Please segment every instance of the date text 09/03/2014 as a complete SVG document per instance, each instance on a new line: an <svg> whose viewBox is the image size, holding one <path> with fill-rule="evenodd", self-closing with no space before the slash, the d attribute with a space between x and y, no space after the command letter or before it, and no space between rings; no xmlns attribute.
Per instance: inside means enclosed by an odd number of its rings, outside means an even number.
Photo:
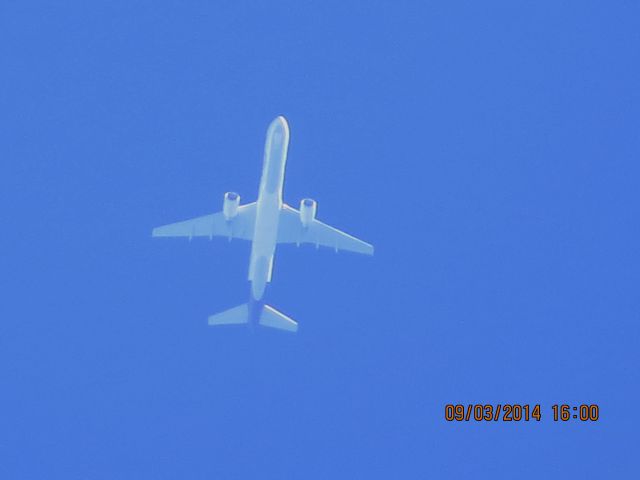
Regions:
<svg viewBox="0 0 640 480"><path fill-rule="evenodd" d="M445 404L445 421L453 422L454 421L463 422L476 421L497 422L540 421L548 416L543 415L541 404ZM565 404L553 404L551 408L551 417L554 421L569 422L567 421L590 422L598 421L600 417L600 410L598 404L581 404L577 405Z"/></svg>

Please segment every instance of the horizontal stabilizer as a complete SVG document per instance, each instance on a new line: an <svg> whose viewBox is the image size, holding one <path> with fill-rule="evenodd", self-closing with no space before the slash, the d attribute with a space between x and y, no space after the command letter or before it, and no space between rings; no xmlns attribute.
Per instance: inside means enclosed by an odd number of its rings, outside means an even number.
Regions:
<svg viewBox="0 0 640 480"><path fill-rule="evenodd" d="M208 324L212 326L221 325L240 324L244 324L248 323L249 317L249 312L247 304L243 304L232 308L218 314L212 315L208 318Z"/></svg>
<svg viewBox="0 0 640 480"><path fill-rule="evenodd" d="M266 327L269 327L287 331L296 332L298 328L298 324L292 319L268 305L264 305L262 312L260 313L259 324Z"/></svg>

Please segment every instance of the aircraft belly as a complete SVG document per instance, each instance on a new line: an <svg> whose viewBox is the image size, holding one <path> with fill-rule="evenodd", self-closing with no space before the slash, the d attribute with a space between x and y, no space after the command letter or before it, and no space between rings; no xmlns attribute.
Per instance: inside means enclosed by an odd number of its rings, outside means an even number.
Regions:
<svg viewBox="0 0 640 480"><path fill-rule="evenodd" d="M263 193L258 204L258 211L256 217L255 231L253 240L249 273L249 280L253 283L252 288L256 301L260 298L266 283L271 281L273 261L274 254L277 241L277 236L280 212L279 201L277 194L267 194Z"/></svg>
<svg viewBox="0 0 640 480"><path fill-rule="evenodd" d="M282 192L289 139L289 128L283 117L279 117L271 123L267 133L264 154L264 162L257 207L254 235L249 270L249 279L252 284L252 295L255 300L260 300L263 294L267 283L271 281L275 249L277 241L278 227L282 202Z"/></svg>
<svg viewBox="0 0 640 480"><path fill-rule="evenodd" d="M284 179L284 173L287 156L289 137L289 132L288 127L284 119L278 118L270 125L267 134L264 155L264 165L261 189L270 194L277 193L281 193L282 186Z"/></svg>
<svg viewBox="0 0 640 480"><path fill-rule="evenodd" d="M260 300L263 296L266 285L270 280L273 261L273 257L259 256L254 261L252 265L253 267L253 277L251 280L251 284L252 296L254 300Z"/></svg>

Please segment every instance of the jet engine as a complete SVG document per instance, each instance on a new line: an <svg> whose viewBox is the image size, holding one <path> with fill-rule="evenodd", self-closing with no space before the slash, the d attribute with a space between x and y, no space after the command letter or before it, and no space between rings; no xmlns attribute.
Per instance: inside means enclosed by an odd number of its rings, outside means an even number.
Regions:
<svg viewBox="0 0 640 480"><path fill-rule="evenodd" d="M224 194L223 211L223 215L225 220L229 221L237 215L240 201L240 197L237 193L233 192L228 192Z"/></svg>
<svg viewBox="0 0 640 480"><path fill-rule="evenodd" d="M300 201L300 217L303 227L307 227L315 218L317 209L317 202L312 199L307 198Z"/></svg>

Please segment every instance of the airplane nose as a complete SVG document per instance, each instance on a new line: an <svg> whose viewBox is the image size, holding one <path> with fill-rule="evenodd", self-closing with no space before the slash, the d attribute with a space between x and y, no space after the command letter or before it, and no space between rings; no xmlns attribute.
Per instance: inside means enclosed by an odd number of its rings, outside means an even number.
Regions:
<svg viewBox="0 0 640 480"><path fill-rule="evenodd" d="M287 121L284 116L279 116L274 119L270 125L269 130L268 136L270 136L273 142L278 145L285 141L288 143L289 133L289 129Z"/></svg>
<svg viewBox="0 0 640 480"><path fill-rule="evenodd" d="M281 115L280 115L273 120L272 125L271 123L272 128L280 130L288 130L288 123L285 117Z"/></svg>

